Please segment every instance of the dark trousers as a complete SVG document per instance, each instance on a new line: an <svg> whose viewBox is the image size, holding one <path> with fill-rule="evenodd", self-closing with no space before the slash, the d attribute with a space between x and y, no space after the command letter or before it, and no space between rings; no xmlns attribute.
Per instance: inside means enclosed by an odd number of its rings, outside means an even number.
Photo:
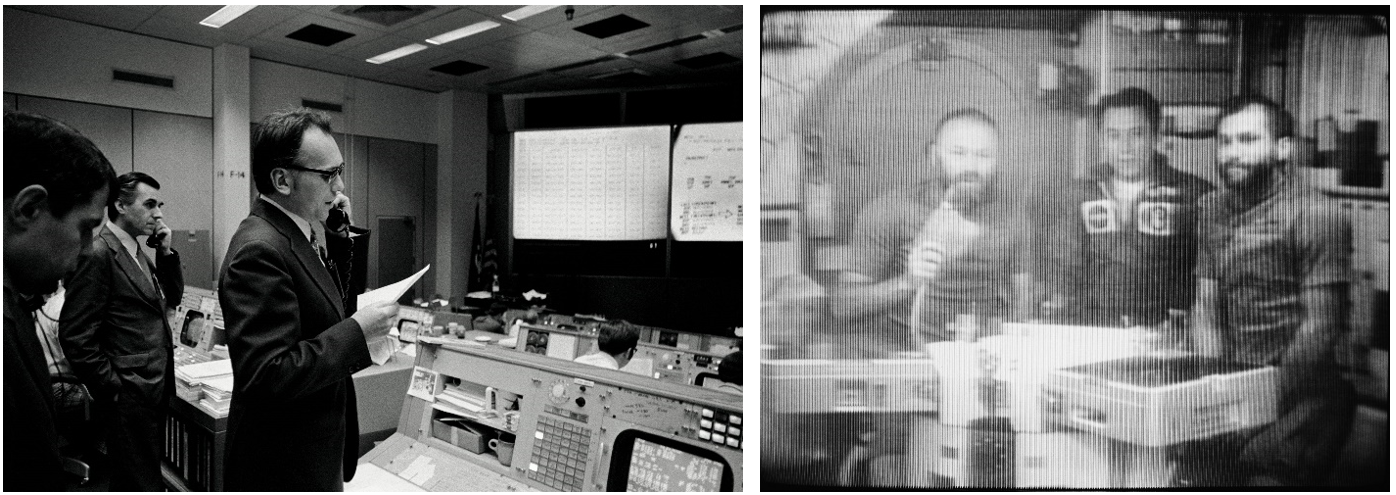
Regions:
<svg viewBox="0 0 1396 495"><path fill-rule="evenodd" d="M1321 486L1331 473L1347 439L1356 405L1354 389L1339 375L1336 365L1302 367L1280 367L1281 383L1277 420L1267 425L1180 445L1174 453L1180 467L1176 482L1183 486L1236 486L1274 484L1301 487Z"/></svg>
<svg viewBox="0 0 1396 495"><path fill-rule="evenodd" d="M112 473L111 491L165 491L161 474L161 462L163 455L163 437L165 433L166 412L164 407L140 403L119 401L114 404L109 403L101 408L105 420L108 457Z"/></svg>

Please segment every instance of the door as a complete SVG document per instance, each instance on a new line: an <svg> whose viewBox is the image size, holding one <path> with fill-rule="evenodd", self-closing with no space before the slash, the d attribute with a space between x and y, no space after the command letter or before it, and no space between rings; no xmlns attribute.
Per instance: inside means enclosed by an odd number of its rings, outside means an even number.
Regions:
<svg viewBox="0 0 1396 495"><path fill-rule="evenodd" d="M417 270L416 249L414 242L416 238L414 217L404 216L378 216L377 227L373 235L378 238L377 263L378 285L383 286L391 284L410 276ZM399 302L410 303L415 296L419 282L407 290Z"/></svg>

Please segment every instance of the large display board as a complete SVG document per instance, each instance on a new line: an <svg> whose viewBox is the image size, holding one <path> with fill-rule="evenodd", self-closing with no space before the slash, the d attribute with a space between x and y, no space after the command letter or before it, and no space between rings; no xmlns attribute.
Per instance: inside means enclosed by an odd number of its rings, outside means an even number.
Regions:
<svg viewBox="0 0 1396 495"><path fill-rule="evenodd" d="M742 123L738 123L694 124L682 126L673 150L673 179L671 185L670 229L677 241L741 241L743 216L742 193Z"/></svg>
<svg viewBox="0 0 1396 495"><path fill-rule="evenodd" d="M514 132L512 193L513 203L513 230L515 239L580 240L606 241L660 239L666 238L665 221L669 200L669 169L670 131L668 126L533 131Z"/></svg>

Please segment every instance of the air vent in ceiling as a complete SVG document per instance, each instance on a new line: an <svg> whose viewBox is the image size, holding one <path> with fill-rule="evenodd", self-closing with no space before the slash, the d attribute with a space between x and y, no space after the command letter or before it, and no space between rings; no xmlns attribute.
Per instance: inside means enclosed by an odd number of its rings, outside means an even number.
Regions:
<svg viewBox="0 0 1396 495"><path fill-rule="evenodd" d="M112 72L112 80L169 88L173 89L176 81L170 77L152 75L114 69Z"/></svg>
<svg viewBox="0 0 1396 495"><path fill-rule="evenodd" d="M487 69L489 67L468 62L462 60L458 60L430 68L430 70L456 76L460 76L476 72Z"/></svg>
<svg viewBox="0 0 1396 495"><path fill-rule="evenodd" d="M723 52L712 53L675 61L675 63L691 69L702 69L739 61L741 59Z"/></svg>
<svg viewBox="0 0 1396 495"><path fill-rule="evenodd" d="M334 103L323 102L306 99L302 99L302 106L313 109L318 110L341 113L343 112L343 105Z"/></svg>
<svg viewBox="0 0 1396 495"><path fill-rule="evenodd" d="M427 12L435 9L435 6L408 6L386 5L368 5L366 6L338 6L331 11L345 16L363 20L384 26L392 26Z"/></svg>
<svg viewBox="0 0 1396 495"><path fill-rule="evenodd" d="M649 24L623 14L620 14L575 28L574 30L597 38L602 39L644 28L649 26Z"/></svg>
<svg viewBox="0 0 1396 495"><path fill-rule="evenodd" d="M288 38L300 41L328 47L355 36L355 34L315 24L310 24L286 36Z"/></svg>

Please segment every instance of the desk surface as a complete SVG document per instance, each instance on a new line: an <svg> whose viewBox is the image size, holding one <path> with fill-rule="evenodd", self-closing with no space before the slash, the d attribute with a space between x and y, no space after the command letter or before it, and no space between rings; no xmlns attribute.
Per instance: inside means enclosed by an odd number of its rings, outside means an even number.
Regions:
<svg viewBox="0 0 1396 495"><path fill-rule="evenodd" d="M398 351L383 365L371 366L354 374L353 379L356 390L361 431L368 432L395 428L410 379L410 373L415 360L413 356ZM226 431L227 416L215 416L208 410L198 405L196 401L191 402L173 396L170 401L170 407L176 414L213 432Z"/></svg>

